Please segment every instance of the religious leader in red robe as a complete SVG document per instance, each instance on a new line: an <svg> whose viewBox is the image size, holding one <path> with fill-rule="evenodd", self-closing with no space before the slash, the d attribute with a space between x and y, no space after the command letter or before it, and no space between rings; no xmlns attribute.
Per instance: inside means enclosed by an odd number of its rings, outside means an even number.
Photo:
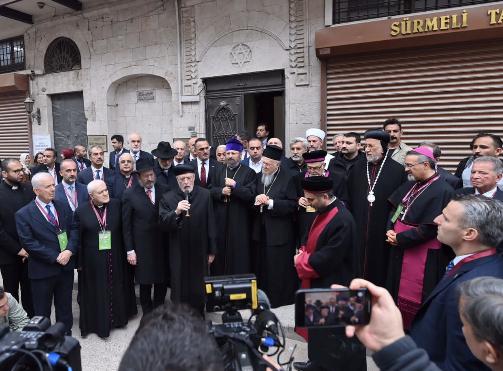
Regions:
<svg viewBox="0 0 503 371"><path fill-rule="evenodd" d="M302 245L300 251L294 258L295 266L303 288L329 288L333 284L348 286L357 269L357 254L355 244L355 233L356 229L354 219L343 203L334 196L332 179L322 176L306 177L302 182L305 197L309 203L318 213L309 231L306 243ZM309 329L308 349L309 361L302 364L294 365L298 369L324 369L366 370L365 349L357 340L345 338L343 327L334 329Z"/></svg>

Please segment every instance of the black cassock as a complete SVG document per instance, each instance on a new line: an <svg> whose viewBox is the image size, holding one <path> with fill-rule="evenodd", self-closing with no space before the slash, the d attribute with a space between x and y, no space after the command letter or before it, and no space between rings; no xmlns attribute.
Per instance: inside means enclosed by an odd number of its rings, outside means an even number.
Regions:
<svg viewBox="0 0 503 371"><path fill-rule="evenodd" d="M111 329L125 326L131 316L137 314L136 300L133 286L128 278L126 252L123 244L122 231L121 202L112 198L106 208L106 230L111 231L111 250L99 250L99 239L98 235L101 230L97 217L90 203L85 203L76 208L72 229L78 231L80 244L78 256L78 264L81 271L79 277L80 311L80 319L79 323L82 335L94 333L101 337L108 337Z"/></svg>
<svg viewBox="0 0 503 371"><path fill-rule="evenodd" d="M304 243L310 228L315 219L318 214L313 208L304 208L297 205L297 214L296 219L297 223L296 236L296 245L297 247ZM333 192L337 199L343 203L347 208L348 200L348 193L346 184L343 176L339 173L330 172L324 174L333 180ZM294 178L294 182L296 187L297 197L304 197L304 191L302 187L302 181L306 176L306 171L296 174Z"/></svg>
<svg viewBox="0 0 503 371"><path fill-rule="evenodd" d="M114 176L111 184L109 188L111 191L110 197L115 198L121 200L125 190L133 187L138 184L138 173L133 173L127 178L121 173L117 171Z"/></svg>
<svg viewBox="0 0 503 371"><path fill-rule="evenodd" d="M294 293L298 286L298 280L293 263L293 258L295 251L294 218L297 205L296 189L293 179L288 172L280 168L276 174L276 178L270 186L265 188L261 180L262 173L257 174L256 187L256 194L266 194L273 202L273 207L270 211L266 205L262 207L254 206L255 215L252 235L254 263L259 286L269 297L272 307L275 307L292 304L294 299Z"/></svg>
<svg viewBox="0 0 503 371"><path fill-rule="evenodd" d="M212 201L209 190L195 185L189 197L190 207L188 218L184 212L177 216L175 211L179 202L185 199L185 195L180 189L167 192L161 200L159 211L160 220L162 224L169 232L169 254L171 293L171 301L187 303L202 313L204 308L205 295L204 284L204 276L208 275L208 255L216 253L216 229Z"/></svg>
<svg viewBox="0 0 503 371"><path fill-rule="evenodd" d="M388 269L389 255L389 248L386 242L387 223L392 206L388 200L389 196L402 184L408 179L403 166L388 156L384 164L374 189L376 199L371 206L367 199L369 188L367 177L367 161L359 161L353 167L348 177L349 208L356 222L357 234L357 242L359 258L359 270L357 274L379 286L385 286ZM369 162L369 174L373 185L382 161L375 165Z"/></svg>
<svg viewBox="0 0 503 371"><path fill-rule="evenodd" d="M167 262L168 246L165 235L159 222L159 204L162 197L167 190L165 186L159 184L155 184L155 206L150 200L142 186L138 185L125 191L123 197L122 213L124 242L126 251L134 250L137 257L137 264L134 269L136 280L139 284L145 284L166 283L168 278L167 273Z"/></svg>
<svg viewBox="0 0 503 371"><path fill-rule="evenodd" d="M256 182L256 173L247 166L240 164L236 169L230 169L225 166L219 167L216 171L210 191L212 196L217 228L217 254L214 262L211 267L211 272L215 275L242 274L251 272L250 251L251 229L251 206L254 202ZM222 192L226 177L235 180L237 185L232 191L231 196L224 196Z"/></svg>
<svg viewBox="0 0 503 371"><path fill-rule="evenodd" d="M433 220L442 213L443 208L448 204L454 193L453 188L441 178L430 185L418 196L409 208L402 221L406 224L415 227L407 231L397 234L398 247L388 245L391 251L388 281L387 285L392 295L396 299L398 295L404 250L436 238L437 232L437 227ZM450 247L443 245L440 249L428 250L424 273L422 301L424 301L444 275L446 266L454 256ZM416 182L411 181L404 184L395 192L391 196L389 200L395 208L401 203L403 198ZM388 229L392 229L393 224L389 220Z"/></svg>

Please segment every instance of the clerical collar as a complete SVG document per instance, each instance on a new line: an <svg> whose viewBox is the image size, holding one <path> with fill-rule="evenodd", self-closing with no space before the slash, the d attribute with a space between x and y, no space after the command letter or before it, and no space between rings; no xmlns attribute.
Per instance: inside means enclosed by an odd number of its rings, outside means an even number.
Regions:
<svg viewBox="0 0 503 371"><path fill-rule="evenodd" d="M8 182L4 178L4 182L10 189L14 190L14 191L19 189L20 188L20 184L19 183L17 184L12 184Z"/></svg>
<svg viewBox="0 0 503 371"><path fill-rule="evenodd" d="M437 172L434 172L433 175L424 180L418 181L417 182L417 183L422 184L424 184L430 181L436 176L438 175Z"/></svg>

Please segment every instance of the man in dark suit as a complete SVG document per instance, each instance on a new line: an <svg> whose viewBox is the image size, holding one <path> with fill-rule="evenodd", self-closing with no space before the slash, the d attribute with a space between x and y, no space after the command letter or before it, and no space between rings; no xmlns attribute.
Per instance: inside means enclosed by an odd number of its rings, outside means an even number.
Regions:
<svg viewBox="0 0 503 371"><path fill-rule="evenodd" d="M448 171L442 167L438 165L442 153L440 146L432 142L426 142L419 143L419 146L423 146L427 147L431 149L436 162L437 162L436 169L437 172L440 176L440 178L447 182L454 189L462 188L462 180Z"/></svg>
<svg viewBox="0 0 503 371"><path fill-rule="evenodd" d="M79 172L91 166L91 161L85 157L87 156L87 151L85 147L81 145L76 145L74 148L74 155L73 159L75 162L77 166L77 172Z"/></svg>
<svg viewBox="0 0 503 371"><path fill-rule="evenodd" d="M60 165L56 162L57 158L57 153L55 149L51 148L46 148L43 153L43 160L44 164L36 167L32 169L32 176L39 172L45 172L49 173L53 177L55 184L59 184L61 182L62 178L60 174Z"/></svg>
<svg viewBox="0 0 503 371"><path fill-rule="evenodd" d="M180 165L187 164L190 162L186 157L186 144L184 141L180 140L175 140L173 143L173 147L177 152L173 159L173 166L176 166Z"/></svg>
<svg viewBox="0 0 503 371"><path fill-rule="evenodd" d="M149 153L142 150L141 149L142 140L141 136L137 133L130 133L129 136L130 152L132 155L136 163L146 160L147 161L153 161L153 156Z"/></svg>
<svg viewBox="0 0 503 371"><path fill-rule="evenodd" d="M171 147L170 143L162 141L158 143L157 148L152 151L152 155L156 157L155 163L153 166L156 177L157 184L161 184L169 189L167 190L176 189L178 186L178 182L177 184L176 178L173 172L174 167L173 162L175 155L177 155L177 150Z"/></svg>
<svg viewBox="0 0 503 371"><path fill-rule="evenodd" d="M447 267L445 275L425 301L417 314L411 330L411 336L418 346L426 350L431 360L444 370L484 370L488 369L469 351L462 329L463 326L458 311L458 287L462 282L483 276L491 276L503 278L503 258L496 252L496 247L503 238L503 227L501 223L503 219L503 207L500 202L490 198L472 195L466 195L449 203L435 220L438 227L438 241L450 246L456 255Z"/></svg>
<svg viewBox="0 0 503 371"><path fill-rule="evenodd" d="M116 170L119 166L119 165L118 161L120 156L124 153L129 153L129 150L123 147L124 139L122 135L120 135L116 134L111 137L111 140L112 146L114 150L110 152L109 159L109 168L112 170Z"/></svg>
<svg viewBox="0 0 503 371"><path fill-rule="evenodd" d="M130 152L127 152L122 154L119 158L118 162L118 166L115 171L113 181L111 186L110 197L121 200L125 190L135 186L138 182L138 174L134 171L135 167L135 162Z"/></svg>
<svg viewBox="0 0 503 371"><path fill-rule="evenodd" d="M28 265L28 273L31 281L34 310L35 315L50 317L53 296L56 313L56 321L64 323L66 333L70 335L73 322L72 307L73 270L75 266L74 257L77 251L77 245L74 234L69 233L72 221L72 211L67 205L54 199L55 193L54 179L51 175L44 173L33 175L32 186L37 198L25 206L15 214L16 224L21 243L29 254Z"/></svg>
<svg viewBox="0 0 503 371"><path fill-rule="evenodd" d="M109 191L113 182L114 175L113 171L103 166L104 162L104 153L103 149L99 146L93 146L90 150L91 166L84 170L80 172L77 177L77 181L82 184L87 185L93 180L104 180L108 187Z"/></svg>
<svg viewBox="0 0 503 371"><path fill-rule="evenodd" d="M73 212L81 203L88 201L88 194L86 186L76 182L77 174L77 166L74 160L68 159L61 162L60 171L63 179L61 183L56 186L55 195L55 199L67 204Z"/></svg>
<svg viewBox="0 0 503 371"><path fill-rule="evenodd" d="M199 139L196 137L191 137L188 141L188 153L185 157L184 160L186 164L191 162L193 161L197 158L196 153L195 142Z"/></svg>
<svg viewBox="0 0 503 371"><path fill-rule="evenodd" d="M212 179L219 164L216 160L209 158L210 153L210 149L209 142L204 138L198 138L195 143L195 146L197 158L190 163L195 168L196 172L195 184L202 187L207 188L211 185Z"/></svg>
<svg viewBox="0 0 503 371"><path fill-rule="evenodd" d="M256 138L251 138L248 143L248 150L249 156L245 159L240 162L249 167L253 170L258 174L262 171L262 157L263 151L262 142Z"/></svg>
<svg viewBox="0 0 503 371"><path fill-rule="evenodd" d="M139 184L129 189L124 191L122 213L124 244L127 252L127 260L135 269L136 282L140 283L140 302L144 316L158 306L163 304L167 291L167 255L166 240L159 222L159 203L164 193L169 189L161 184L156 183L156 177L153 165L144 161L139 163L137 170L139 174Z"/></svg>
<svg viewBox="0 0 503 371"><path fill-rule="evenodd" d="M35 197L30 185L21 183L23 170L22 164L18 160L10 159L2 161L2 174L3 180L0 184L0 222L0 269L5 290L11 294L19 302L19 287L21 291L22 304L30 319L34 314L28 275L28 263L27 259L28 255L27 251L21 246L16 228L15 219L15 213Z"/></svg>
<svg viewBox="0 0 503 371"><path fill-rule="evenodd" d="M498 187L498 183L501 179L503 175L503 166L500 160L497 158L489 156L484 156L474 159L471 170L471 177L470 179L473 186L464 188L458 190L457 194L461 195L468 194L479 194L499 200L503 202L503 192Z"/></svg>

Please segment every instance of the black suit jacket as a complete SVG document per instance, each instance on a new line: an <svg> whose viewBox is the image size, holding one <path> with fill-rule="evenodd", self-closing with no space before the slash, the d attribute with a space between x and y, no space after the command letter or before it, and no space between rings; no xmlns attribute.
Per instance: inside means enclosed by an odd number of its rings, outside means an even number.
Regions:
<svg viewBox="0 0 503 371"><path fill-rule="evenodd" d="M215 160L210 158L208 161L209 161L209 170L207 176L206 188L208 188L212 185L212 180L215 176L215 172L216 172L219 166L221 166L219 162ZM200 178L199 177L197 159L196 159L190 162L190 164L196 169L195 176L195 185L201 186Z"/></svg>
<svg viewBox="0 0 503 371"><path fill-rule="evenodd" d="M411 330L411 336L418 346L426 350L431 360L444 370L489 370L472 354L467 345L462 330L462 323L459 316L457 287L462 283L477 277L488 276L503 278L503 258L498 254L471 261L462 265L450 275L446 275L437 285L425 301L417 314Z"/></svg>
<svg viewBox="0 0 503 371"><path fill-rule="evenodd" d="M114 170L116 170L118 163L118 158L115 156L117 155L115 151L111 151L109 155L109 169ZM129 149L123 148L122 152L120 153L119 157L124 153L128 153L131 151L127 150Z"/></svg>
<svg viewBox="0 0 503 371"><path fill-rule="evenodd" d="M88 168L80 172L77 177L77 182L78 182L85 185L89 184L93 179L94 181L94 176L93 171L91 167ZM114 181L114 177L115 175L113 171L105 167L102 167L103 172L102 175L104 175L104 180L107 185L109 192L111 192L112 186Z"/></svg>
<svg viewBox="0 0 503 371"><path fill-rule="evenodd" d="M48 168L46 165L41 165L37 166L31 170L32 174L32 176L39 172L45 172L49 173ZM60 164L56 162L55 165L55 169L57 177L58 183L58 184L62 181L62 177L60 174Z"/></svg>
<svg viewBox="0 0 503 371"><path fill-rule="evenodd" d="M77 193L77 206L88 201L89 197L88 191L86 186L77 182L75 182L74 186ZM55 195L55 199L60 201L66 204L71 208L67 197L65 192L64 185L61 183L56 186Z"/></svg>
<svg viewBox="0 0 503 371"><path fill-rule="evenodd" d="M173 166L170 167L167 172L162 169L161 168L158 161L155 162L154 169L157 179L156 183L161 185L167 188L167 190L176 190L178 186L178 182L177 181L173 171Z"/></svg>
<svg viewBox="0 0 503 371"><path fill-rule="evenodd" d="M122 203L122 215L124 246L127 251L135 250L138 264L135 268L135 274L137 281L141 284L146 284L161 283L167 280L166 270L167 266L166 261L167 256L166 239L162 230L159 219L159 204L162 197L169 190L164 186L159 184L155 184L155 205L151 202L142 186L138 185L126 190L124 193Z"/></svg>
<svg viewBox="0 0 503 371"><path fill-rule="evenodd" d="M456 193L456 195L462 195L475 194L475 188L471 187L465 187L467 188L462 188L457 190ZM495 199L501 201L503 201L503 191L501 191L498 187L493 197Z"/></svg>
<svg viewBox="0 0 503 371"><path fill-rule="evenodd" d="M50 223L45 218L33 200L15 214L17 230L20 237L21 245L25 248L29 255L28 262L28 274L30 279L39 279L51 277L59 275L62 271L70 271L74 269L75 263L75 256L77 252L77 235L70 232L73 214L70 208L65 204L57 200L52 200L58 215L59 224L61 229L67 232L68 242L67 249L74 253L67 265L63 266L56 262L57 257L61 251L59 245L56 228Z"/></svg>
<svg viewBox="0 0 503 371"><path fill-rule="evenodd" d="M13 190L8 184L2 181L0 185L0 265L11 264L21 261L21 257L17 256L17 254L21 249L18 233L16 228L15 213L31 201L32 201L35 196L30 186L21 184L17 190Z"/></svg>
<svg viewBox="0 0 503 371"><path fill-rule="evenodd" d="M135 161L137 162L142 161L149 161L153 162L154 158L151 154L145 151L141 150L140 150L139 154L139 158ZM133 156L134 157L132 150L129 150L129 151Z"/></svg>

